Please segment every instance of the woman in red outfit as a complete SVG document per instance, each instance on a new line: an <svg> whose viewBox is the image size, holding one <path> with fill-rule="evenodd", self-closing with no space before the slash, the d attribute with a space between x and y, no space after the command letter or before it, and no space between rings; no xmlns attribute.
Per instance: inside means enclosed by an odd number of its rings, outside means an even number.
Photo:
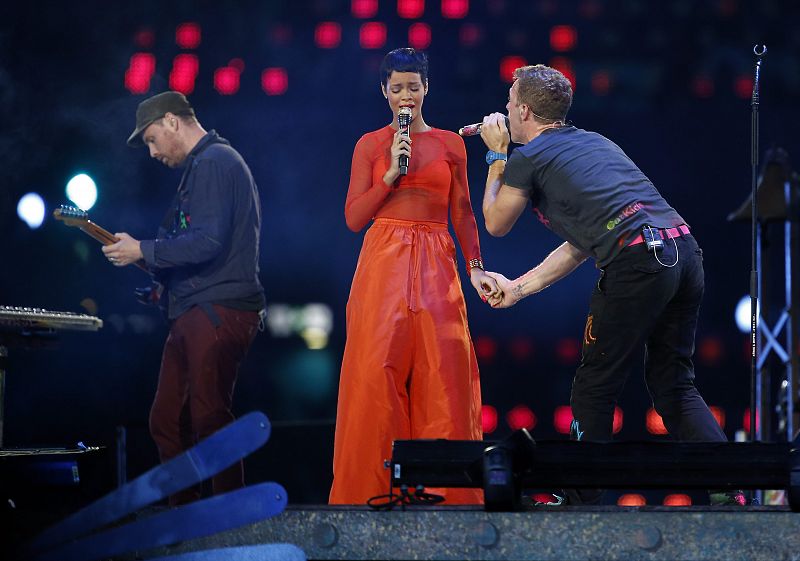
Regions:
<svg viewBox="0 0 800 561"><path fill-rule="evenodd" d="M355 146L345 212L348 227L356 233L375 220L365 235L347 306L347 338L341 372L333 464L334 480L330 495L330 504L362 504L372 497L389 492L390 477L383 460L390 458L393 440L442 438L458 440L482 439L480 387L477 363L467 323L466 308L457 270L455 245L448 231L448 213L466 261L471 283L483 300L500 292L494 280L483 272L477 229L470 202L464 142L456 133L429 127L422 116L422 105L428 90L426 54L406 47L389 52L381 65L381 88L392 112L391 124L363 136ZM482 504L482 491L473 489L436 490L451 504ZM401 108L411 109L410 138L400 134L396 122ZM400 175L399 156L409 156L408 174Z"/></svg>

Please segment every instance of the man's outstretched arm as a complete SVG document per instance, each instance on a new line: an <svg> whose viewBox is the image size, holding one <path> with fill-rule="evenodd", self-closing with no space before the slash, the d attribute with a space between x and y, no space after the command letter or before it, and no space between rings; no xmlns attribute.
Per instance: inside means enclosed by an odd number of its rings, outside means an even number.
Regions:
<svg viewBox="0 0 800 561"><path fill-rule="evenodd" d="M497 273L487 272L487 275L491 276L497 280L502 293L499 297L490 298L489 303L496 308L506 308L515 304L523 298L540 291L568 275L587 259L587 255L568 242L565 242L552 252L537 266L515 280L510 280Z"/></svg>

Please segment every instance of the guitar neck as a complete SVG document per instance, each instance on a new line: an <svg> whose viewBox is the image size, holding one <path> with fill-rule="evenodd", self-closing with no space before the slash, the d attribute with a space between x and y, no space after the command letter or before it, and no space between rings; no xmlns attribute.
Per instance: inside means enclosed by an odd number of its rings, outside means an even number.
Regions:
<svg viewBox="0 0 800 561"><path fill-rule="evenodd" d="M120 240L111 233L98 225L88 220L78 227L85 233L104 245L110 245ZM142 270L149 273L149 272L142 260L132 263Z"/></svg>
<svg viewBox="0 0 800 561"><path fill-rule="evenodd" d="M119 241L113 234L101 227L88 220L78 227L84 232L104 245L110 245Z"/></svg>

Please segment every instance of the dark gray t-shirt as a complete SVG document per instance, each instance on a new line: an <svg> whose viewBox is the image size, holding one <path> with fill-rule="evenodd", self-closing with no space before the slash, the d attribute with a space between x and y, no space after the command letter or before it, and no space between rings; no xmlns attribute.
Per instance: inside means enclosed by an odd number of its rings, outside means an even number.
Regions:
<svg viewBox="0 0 800 561"><path fill-rule="evenodd" d="M599 268L605 267L647 225L656 228L674 227L685 223L682 217L667 203L648 179L619 146L601 135L570 126L547 130L527 144L514 150L505 168L504 183L529 192L534 211L542 223L577 248L594 257Z"/></svg>

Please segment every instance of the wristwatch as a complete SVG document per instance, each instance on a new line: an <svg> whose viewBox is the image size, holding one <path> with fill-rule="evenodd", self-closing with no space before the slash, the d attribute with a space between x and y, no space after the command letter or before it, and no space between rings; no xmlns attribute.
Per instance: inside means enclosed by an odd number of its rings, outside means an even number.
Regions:
<svg viewBox="0 0 800 561"><path fill-rule="evenodd" d="M486 155L486 163L489 165L498 160L507 161L507 154L489 150Z"/></svg>

